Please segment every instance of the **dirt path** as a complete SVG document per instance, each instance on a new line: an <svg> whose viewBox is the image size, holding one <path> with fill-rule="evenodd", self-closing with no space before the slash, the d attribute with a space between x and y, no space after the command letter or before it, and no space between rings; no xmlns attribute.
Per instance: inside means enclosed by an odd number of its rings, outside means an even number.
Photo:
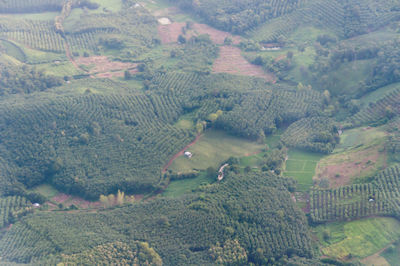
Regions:
<svg viewBox="0 0 400 266"><path fill-rule="evenodd" d="M195 139L176 154L171 158L167 164L163 167L162 172L163 173L165 173L169 167L173 162L174 160L183 155L186 150L193 145L200 139L202 135L197 135Z"/></svg>

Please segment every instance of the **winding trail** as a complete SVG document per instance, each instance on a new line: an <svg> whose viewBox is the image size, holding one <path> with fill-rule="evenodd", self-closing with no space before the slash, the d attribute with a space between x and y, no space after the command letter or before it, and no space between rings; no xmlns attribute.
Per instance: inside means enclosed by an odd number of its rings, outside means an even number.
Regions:
<svg viewBox="0 0 400 266"><path fill-rule="evenodd" d="M195 139L190 143L187 145L181 150L171 158L167 164L163 167L162 172L163 173L165 173L169 167L173 162L174 160L183 155L186 150L197 142L202 136L201 134L199 135L197 135Z"/></svg>

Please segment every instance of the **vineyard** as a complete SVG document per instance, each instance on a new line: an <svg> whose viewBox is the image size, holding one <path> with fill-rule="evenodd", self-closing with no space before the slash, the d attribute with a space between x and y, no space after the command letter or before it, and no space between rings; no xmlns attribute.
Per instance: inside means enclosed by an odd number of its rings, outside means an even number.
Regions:
<svg viewBox="0 0 400 266"><path fill-rule="evenodd" d="M400 98L400 90L396 90L379 100L374 103L371 103L366 107L361 110L353 116L349 118L349 122L353 127L362 125L367 124L383 124L388 120L396 115L400 114L400 104L399 106Z"/></svg>
<svg viewBox="0 0 400 266"><path fill-rule="evenodd" d="M108 258L112 259L115 253L122 251L130 239L138 239L142 242L146 242L160 255L165 265L190 264L213 264L220 255L217 242L224 243L225 260L235 260L239 257L267 262L277 260L286 254L309 258L313 256L310 237L306 225L305 217L292 201L287 189L291 181L270 174L252 173L245 176L228 172L223 183L215 184L203 189L201 193L178 199L158 199L145 203L140 203L98 213L71 212L42 213L16 223L0 240L0 256L12 262L28 262L39 261L49 253L62 254L64 259L68 261L80 258L85 260L100 251L109 254ZM110 239L119 239L120 243L111 243ZM262 253L257 253L257 249L263 249ZM42 238L38 238L38 233L43 234ZM95 247L91 251L89 247Z"/></svg>
<svg viewBox="0 0 400 266"><path fill-rule="evenodd" d="M64 44L61 35L57 34L55 31L54 25L52 21L44 21L22 20L6 19L2 18L0 21L1 24L0 29L0 36L14 41L22 44L26 46L44 51L59 53L64 53Z"/></svg>
<svg viewBox="0 0 400 266"><path fill-rule="evenodd" d="M0 198L0 228L1 228L13 222L20 216L21 216L29 210L28 206L30 206L30 205L25 198L17 196L12 196L8 197Z"/></svg>
<svg viewBox="0 0 400 266"><path fill-rule="evenodd" d="M326 190L315 190L311 192L310 200L311 208L311 217L314 222L322 222L340 220L347 220L376 215L382 215L400 217L400 169L398 165L386 169L376 176L373 182L364 184L357 184Z"/></svg>
<svg viewBox="0 0 400 266"><path fill-rule="evenodd" d="M376 30L388 24L392 21L398 20L400 16L400 12L393 8L396 4L388 4L387 1L364 1L360 0L342 1L335 0L331 1L327 0L318 0L314 1L309 1L294 11L277 18L271 20L270 23L262 25L245 33L255 40L262 42L276 42L280 37L288 38L292 32L303 25L309 25L310 23L316 26L328 28L334 32L339 36L348 38Z"/></svg>
<svg viewBox="0 0 400 266"><path fill-rule="evenodd" d="M336 144L339 140L337 129L333 122L325 117L313 117L309 118L304 118L293 123L288 128L284 133L281 138L286 145L290 147L294 147L308 150L316 152L328 153L332 152Z"/></svg>
<svg viewBox="0 0 400 266"><path fill-rule="evenodd" d="M189 4L185 1L181 0L170 0L171 2L176 3L182 8L196 13L200 15L213 26L222 30L238 33L242 33L263 23L272 18L278 17L291 12L303 6L308 1L304 0L284 1L280 0L260 1L261 0L253 1L242 1L239 6L235 1L230 0L216 3L215 1L207 0L202 0L195 4Z"/></svg>
<svg viewBox="0 0 400 266"><path fill-rule="evenodd" d="M0 13L31 13L49 11L60 11L63 4L63 0L4 0L0 2Z"/></svg>
<svg viewBox="0 0 400 266"><path fill-rule="evenodd" d="M108 194L121 187L130 192L155 190L161 183L161 168L169 158L194 138L194 132L178 129L172 126L183 113L181 103L174 97L147 95L126 95L122 96L114 94L107 96L89 94L80 96L43 99L39 101L32 99L22 104L1 104L0 133L3 145L7 152L14 155L4 159L19 165L13 178L30 187L49 180L58 187L70 193L80 193L89 198L95 198L102 194ZM105 149L108 153L98 153Z"/></svg>

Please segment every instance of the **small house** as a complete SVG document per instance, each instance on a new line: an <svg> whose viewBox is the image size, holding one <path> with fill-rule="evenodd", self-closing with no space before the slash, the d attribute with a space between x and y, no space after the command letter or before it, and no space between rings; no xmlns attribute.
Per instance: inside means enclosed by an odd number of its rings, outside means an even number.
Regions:
<svg viewBox="0 0 400 266"><path fill-rule="evenodd" d="M193 155L191 152L187 151L185 151L184 154L187 158L191 158Z"/></svg>
<svg viewBox="0 0 400 266"><path fill-rule="evenodd" d="M40 207L40 204L39 203L35 203L34 202L33 207L38 208Z"/></svg>

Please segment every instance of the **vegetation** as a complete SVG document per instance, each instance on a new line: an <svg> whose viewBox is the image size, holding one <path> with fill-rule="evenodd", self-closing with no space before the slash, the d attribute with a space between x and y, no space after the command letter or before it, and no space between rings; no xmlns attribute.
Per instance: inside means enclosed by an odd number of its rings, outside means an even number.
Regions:
<svg viewBox="0 0 400 266"><path fill-rule="evenodd" d="M5 260L17 262L34 262L49 254L66 254L67 258L86 257L87 246L98 247L88 252L94 255L99 250L110 247L110 252L118 252L119 248L123 249L124 244L109 244L111 239L121 239L120 242L128 244L127 239L142 239L141 242L147 242L160 256L165 264L189 264L193 263L210 264L217 260L232 261L243 260L252 261L257 260L264 262L279 260L284 254L311 258L313 254L305 217L292 201L286 187L292 181L270 174L255 173L244 175L228 172L223 182L204 187L196 194L175 199L158 199L145 203L140 203L97 213L71 212L40 213L23 218L8 231L0 241L0 254ZM36 242L35 247L31 245L32 241ZM153 260L158 257L154 253ZM110 255L109 260L115 255Z"/></svg>
<svg viewBox="0 0 400 266"><path fill-rule="evenodd" d="M399 37L400 2L396 0L226 0L222 1L200 0L0 0L0 264L53 265L93 264L176 265L341 265L369 263L371 254L391 263L399 259L400 181L400 110ZM191 152L193 156L182 156L185 151Z"/></svg>

